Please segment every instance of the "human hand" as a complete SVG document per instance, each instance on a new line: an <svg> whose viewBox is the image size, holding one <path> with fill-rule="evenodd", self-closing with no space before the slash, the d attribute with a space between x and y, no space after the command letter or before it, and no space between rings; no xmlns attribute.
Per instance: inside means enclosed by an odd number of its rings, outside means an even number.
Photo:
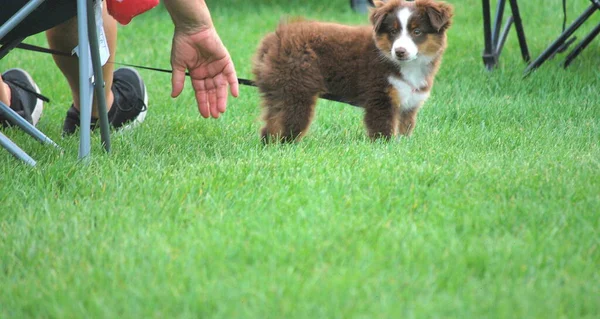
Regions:
<svg viewBox="0 0 600 319"><path fill-rule="evenodd" d="M232 96L237 97L239 93L238 82L234 66L229 54L215 30L211 27L192 34L188 34L182 31L175 31L173 39L171 55L171 63L173 71L172 78L172 97L179 96L184 86L186 70L189 70L192 85L194 89L199 111L204 118L212 117L217 118L225 111L228 96L227 89L229 85Z"/></svg>

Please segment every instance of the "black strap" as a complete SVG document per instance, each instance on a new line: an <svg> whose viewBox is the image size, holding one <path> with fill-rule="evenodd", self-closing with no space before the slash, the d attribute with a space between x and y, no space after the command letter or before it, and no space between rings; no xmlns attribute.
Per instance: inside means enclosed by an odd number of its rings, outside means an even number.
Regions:
<svg viewBox="0 0 600 319"><path fill-rule="evenodd" d="M64 52L60 51L37 46L23 43L21 43L15 47L20 49L37 52L67 57L75 57L74 55ZM144 66L132 64L117 62L107 62L113 64L118 65L153 71L161 72L166 73L171 73L174 71L165 69ZM332 101L354 105L354 104L345 101L339 97L326 93L321 95L320 94L320 98ZM258 86L251 80L242 78L238 78L238 83L242 85L250 86L254 87ZM189 72L186 72L186 76L190 76Z"/></svg>
<svg viewBox="0 0 600 319"><path fill-rule="evenodd" d="M45 96L38 93L30 89L24 84L19 81L15 81L6 79L5 82L6 82L15 86L23 90L24 91L29 93L33 95L37 98L45 102L50 102L50 99Z"/></svg>

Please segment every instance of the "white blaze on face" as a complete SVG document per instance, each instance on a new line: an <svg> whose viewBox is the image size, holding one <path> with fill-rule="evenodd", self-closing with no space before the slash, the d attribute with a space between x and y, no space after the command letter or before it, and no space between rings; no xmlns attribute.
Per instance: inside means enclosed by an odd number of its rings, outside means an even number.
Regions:
<svg viewBox="0 0 600 319"><path fill-rule="evenodd" d="M410 35L408 28L408 22L412 12L409 8L404 8L398 11L397 16L401 26L401 32L398 38L394 42L392 46L391 53L394 58L396 49L400 48L404 48L407 52L407 60L412 60L416 58L418 51L417 45L414 42Z"/></svg>

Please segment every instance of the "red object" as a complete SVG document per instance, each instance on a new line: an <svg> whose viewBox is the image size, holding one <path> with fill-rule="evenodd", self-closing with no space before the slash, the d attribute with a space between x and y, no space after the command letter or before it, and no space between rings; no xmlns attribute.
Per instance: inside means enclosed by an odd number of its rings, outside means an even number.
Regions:
<svg viewBox="0 0 600 319"><path fill-rule="evenodd" d="M129 23L134 17L147 11L153 8L159 4L159 0L106 0L109 14L115 18L120 24L125 25Z"/></svg>

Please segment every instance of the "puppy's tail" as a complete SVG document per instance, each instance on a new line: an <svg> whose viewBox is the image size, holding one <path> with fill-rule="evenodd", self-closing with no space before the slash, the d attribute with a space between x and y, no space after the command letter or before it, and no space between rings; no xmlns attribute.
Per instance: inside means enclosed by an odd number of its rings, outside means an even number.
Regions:
<svg viewBox="0 0 600 319"><path fill-rule="evenodd" d="M260 85L261 79L265 77L263 75L271 69L269 63L270 60L265 58L265 56L271 56L271 60L276 59L285 45L282 41L284 41L285 30L292 24L306 22L307 20L302 17L282 17L276 30L266 35L261 41L253 58L253 75L254 73L256 83Z"/></svg>
<svg viewBox="0 0 600 319"><path fill-rule="evenodd" d="M281 18L279 24L280 26L283 25L295 23L309 21L304 18L305 17L299 16L293 16L291 17L287 16Z"/></svg>
<svg viewBox="0 0 600 319"><path fill-rule="evenodd" d="M265 56L269 54L273 54L273 50L279 50L279 46L280 40L276 32L271 32L264 37L259 46L253 58L253 72L256 81L260 81L263 77L262 78L262 74L267 67L265 64Z"/></svg>

